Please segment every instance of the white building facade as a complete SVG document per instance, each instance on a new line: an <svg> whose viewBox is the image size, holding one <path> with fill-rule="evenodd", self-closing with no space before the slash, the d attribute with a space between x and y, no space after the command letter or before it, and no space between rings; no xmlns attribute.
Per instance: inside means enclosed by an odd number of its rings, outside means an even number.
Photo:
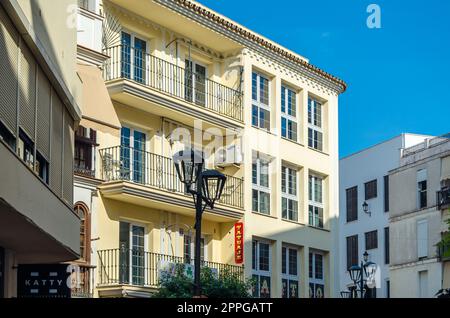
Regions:
<svg viewBox="0 0 450 318"><path fill-rule="evenodd" d="M389 213L390 209L389 192L389 171L399 166L402 149L415 145L423 141L427 136L411 134L403 134L396 137L346 157L340 160L340 184L339 249L340 253L339 266L340 291L347 291L352 282L347 269L353 265L359 265L366 250L369 255L369 261L374 262L378 265L376 274L377 288L372 290L371 297L384 298L390 298L390 290L389 265L390 261L389 252ZM363 208L363 203L367 203L367 213Z"/></svg>

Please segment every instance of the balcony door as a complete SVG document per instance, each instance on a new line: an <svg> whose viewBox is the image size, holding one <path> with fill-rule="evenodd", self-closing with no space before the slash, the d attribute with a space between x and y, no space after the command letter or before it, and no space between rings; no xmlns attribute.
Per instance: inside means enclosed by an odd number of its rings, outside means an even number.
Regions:
<svg viewBox="0 0 450 318"><path fill-rule="evenodd" d="M121 132L121 179L128 180L139 183L145 183L145 174L146 134L138 130L126 127L122 127Z"/></svg>
<svg viewBox="0 0 450 318"><path fill-rule="evenodd" d="M144 84L146 83L147 71L147 42L131 34L126 32L122 32L121 41L121 77L135 80L137 82Z"/></svg>
<svg viewBox="0 0 450 318"><path fill-rule="evenodd" d="M195 62L186 59L185 62L186 67L185 72L185 99L190 102L193 102L198 105L202 106L206 106L206 67Z"/></svg>
<svg viewBox="0 0 450 318"><path fill-rule="evenodd" d="M145 285L146 279L146 272L145 274L146 264L145 254L146 246L145 241L146 243L145 226L133 224L126 222L120 222L120 254L119 258L120 278L120 284L127 284L138 285L140 286Z"/></svg>

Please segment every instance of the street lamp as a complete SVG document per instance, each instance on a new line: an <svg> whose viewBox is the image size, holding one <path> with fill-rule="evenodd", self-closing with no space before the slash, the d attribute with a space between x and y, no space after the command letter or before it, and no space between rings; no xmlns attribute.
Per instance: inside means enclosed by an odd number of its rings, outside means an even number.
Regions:
<svg viewBox="0 0 450 318"><path fill-rule="evenodd" d="M363 255L363 259L359 265L354 265L349 268L348 271L350 278L353 282L355 287L355 298L357 297L358 291L359 286L360 298L364 298L364 286L366 282L368 283L368 279L372 279L377 269L377 265L375 263L368 261L369 254L366 250ZM348 295L347 291L341 291L341 297L344 298L353 298L353 293L354 292L350 291L350 297ZM368 284L367 287L373 288Z"/></svg>
<svg viewBox="0 0 450 318"><path fill-rule="evenodd" d="M193 195L196 211L196 219L194 227L196 231L195 241L194 280L194 295L198 297L201 295L200 276L201 240L201 226L202 214L208 205L212 210L216 201L220 199L226 180L226 176L215 170L208 170L204 171L204 164L203 153L199 153L192 150L186 150L176 153L173 157L176 171L180 180L186 187L188 192ZM195 184L195 188L191 187Z"/></svg>
<svg viewBox="0 0 450 318"><path fill-rule="evenodd" d="M367 202L366 201L362 204L363 210L364 212L369 215L370 218L371 216L371 212L369 210L369 206Z"/></svg>

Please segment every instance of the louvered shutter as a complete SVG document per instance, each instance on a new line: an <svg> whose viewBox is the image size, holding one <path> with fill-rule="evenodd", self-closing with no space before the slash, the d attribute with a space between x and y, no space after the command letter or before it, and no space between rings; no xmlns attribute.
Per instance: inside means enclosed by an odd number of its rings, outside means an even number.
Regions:
<svg viewBox="0 0 450 318"><path fill-rule="evenodd" d="M50 173L50 183L52 190L60 196L62 196L62 155L63 121L63 106L61 101L57 94L53 93L52 96L52 133L51 150Z"/></svg>
<svg viewBox="0 0 450 318"><path fill-rule="evenodd" d="M19 118L20 126L27 134L34 142L35 124L35 115L36 93L36 64L33 56L30 51L25 45L21 45L19 84L20 91L19 98Z"/></svg>
<svg viewBox="0 0 450 318"><path fill-rule="evenodd" d="M38 72L38 96L37 129L37 138L36 142L37 146L37 150L48 160L50 159L50 122L51 118L50 113L51 91L51 86L49 81L43 72L39 67Z"/></svg>
<svg viewBox="0 0 450 318"><path fill-rule="evenodd" d="M65 111L64 120L64 147L63 170L63 197L69 204L73 204L73 171L74 149L74 132L73 125L74 127L74 122L70 115L68 111Z"/></svg>
<svg viewBox="0 0 450 318"><path fill-rule="evenodd" d="M5 126L10 129L13 134L16 135L17 115L17 94L18 62L18 55L19 35L1 7L0 8L0 84L0 118Z"/></svg>

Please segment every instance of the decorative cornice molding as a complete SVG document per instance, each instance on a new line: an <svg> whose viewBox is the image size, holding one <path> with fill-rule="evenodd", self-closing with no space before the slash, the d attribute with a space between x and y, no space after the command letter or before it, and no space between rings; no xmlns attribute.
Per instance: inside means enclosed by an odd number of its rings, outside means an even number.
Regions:
<svg viewBox="0 0 450 318"><path fill-rule="evenodd" d="M297 56L289 52L280 46L276 45L257 35L237 25L232 21L219 16L203 7L187 0L152 0L156 3L172 10L231 39L280 64L290 69L296 73L298 73L321 85L325 86L339 94L344 92L347 86L345 82L332 75L327 73Z"/></svg>

